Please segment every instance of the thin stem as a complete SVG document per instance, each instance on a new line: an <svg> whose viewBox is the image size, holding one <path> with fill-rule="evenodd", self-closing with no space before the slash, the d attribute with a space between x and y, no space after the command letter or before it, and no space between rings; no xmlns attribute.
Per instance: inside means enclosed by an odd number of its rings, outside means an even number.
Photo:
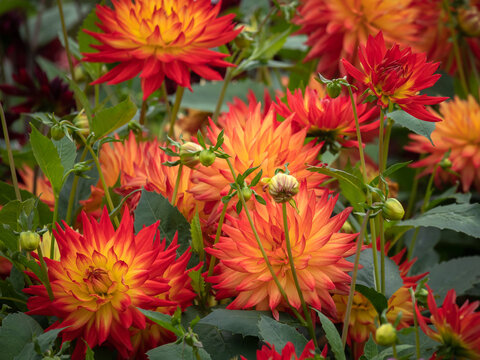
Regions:
<svg viewBox="0 0 480 360"><path fill-rule="evenodd" d="M385 116L383 108L381 108L380 110L380 114L379 135L379 174L382 174L384 170L384 139L384 126ZM381 181L379 181L379 188L382 189L383 185Z"/></svg>
<svg viewBox="0 0 480 360"><path fill-rule="evenodd" d="M366 214L362 223L359 235L357 241L357 245L353 271L352 276L352 280L349 293L345 315L343 323L342 336L342 341L343 347L345 347L348 331L351 312L354 296L357 276L359 265L359 260L365 232L368 218L370 214L370 210L368 210Z"/></svg>
<svg viewBox="0 0 480 360"><path fill-rule="evenodd" d="M171 203L174 207L175 205L176 199L181 178L183 170L183 164L180 164L179 167L175 184L174 191L172 196Z"/></svg>
<svg viewBox="0 0 480 360"><path fill-rule="evenodd" d="M385 132L384 147L384 151L383 155L384 163L383 168L385 169L388 163L387 158L388 160L389 144L391 135L391 131L393 126L393 121L389 119L387 119L387 126Z"/></svg>
<svg viewBox="0 0 480 360"><path fill-rule="evenodd" d="M314 342L316 348L318 346L317 341L310 311L307 307L298 279L294 262L294 258L292 252L288 226L287 207L286 203L282 203L283 223L288 256L293 279L301 302L304 315L307 321L309 333Z"/></svg>
<svg viewBox="0 0 480 360"><path fill-rule="evenodd" d="M72 186L69 197L67 208L66 220L67 224L71 224L71 220L72 216L73 206L75 199L76 191L78 184L79 180L79 176L78 175L74 175ZM87 147L84 147L83 151L81 155L80 162L83 162L86 156L87 152Z"/></svg>
<svg viewBox="0 0 480 360"><path fill-rule="evenodd" d="M185 88L180 86L177 86L175 102L173 107L172 110L170 121L170 125L168 133L169 138L174 136L174 127L178 112L180 107L184 92Z"/></svg>
<svg viewBox="0 0 480 360"><path fill-rule="evenodd" d="M0 295L0 300L10 301L15 302L21 303L26 305L27 303L27 302L23 300L10 297L1 297Z"/></svg>
<svg viewBox="0 0 480 360"><path fill-rule="evenodd" d="M95 84L94 87L94 100L95 108L97 108L99 104L99 84Z"/></svg>
<svg viewBox="0 0 480 360"><path fill-rule="evenodd" d="M397 359L398 355L397 357L396 345L394 341L392 344L392 348L393 354L394 359Z"/></svg>
<svg viewBox="0 0 480 360"><path fill-rule="evenodd" d="M380 238L380 258L381 280L381 284L380 288L382 294L385 294L385 243L384 224L384 220L382 214L379 214L377 218L378 219Z"/></svg>
<svg viewBox="0 0 480 360"><path fill-rule="evenodd" d="M43 273L46 280L44 284L51 302L54 300L54 297L50 282L49 280L47 267L44 258L41 247L40 245L37 249L37 250L39 257L40 263L40 267ZM50 257L53 258L53 256ZM53 235L52 238L53 240Z"/></svg>
<svg viewBox="0 0 480 360"><path fill-rule="evenodd" d="M285 301L289 306L292 311L299 320L301 322L302 326L306 326L307 324L305 320L297 310L296 308L291 305L285 292L277 277L275 272L269 260L262 243L257 232L249 211L245 201L242 191L238 191L237 193L239 197L251 228L254 234L256 240L265 262L280 293ZM227 157L226 161L235 180L236 179L236 175L232 165L229 159Z"/></svg>
<svg viewBox="0 0 480 360"><path fill-rule="evenodd" d="M408 288L411 296L413 309L413 316L415 333L416 349L416 359L420 359L421 354L420 349L420 340L419 333L417 316L416 309L416 301L414 292L412 288Z"/></svg>
<svg viewBox="0 0 480 360"><path fill-rule="evenodd" d="M358 147L359 151L362 170L363 178L364 182L366 183L368 182L365 159L362 140L358 116L356 103L353 96L353 93L350 86L347 86L348 91L349 93L353 111L355 122L356 128L356 132L358 143Z"/></svg>
<svg viewBox="0 0 480 360"><path fill-rule="evenodd" d="M414 207L418 189L419 179L418 177L421 170L422 169L418 168L415 171L412 187L411 193L410 194L406 212L404 219L409 219L412 215L412 214Z"/></svg>
<svg viewBox="0 0 480 360"><path fill-rule="evenodd" d="M68 62L72 80L74 83L76 82L74 73L74 69L73 65L72 58L69 47L69 43L67 31L65 23L64 15L63 11L62 0L57 0L57 4L59 11L62 29L64 39L66 54Z"/></svg>
<svg viewBox="0 0 480 360"><path fill-rule="evenodd" d="M58 216L59 196L55 191L54 194L54 198L55 200L53 217L52 222L51 242L50 243L51 248L50 249L50 258L53 259L54 257L55 241L55 237L53 234L53 230L56 229L56 225Z"/></svg>
<svg viewBox="0 0 480 360"><path fill-rule="evenodd" d="M385 240L383 224L383 218L380 213L375 219L378 224L380 239L380 274L381 278L380 283L380 291L383 295L385 291ZM379 176L382 175L385 169L384 148L384 138L385 134L384 131L385 113L383 108L381 108L380 111L379 142ZM380 179L378 186L381 191L383 191L383 183Z"/></svg>
<svg viewBox="0 0 480 360"><path fill-rule="evenodd" d="M375 221L374 219L370 219L370 231L372 239L372 249L373 261L374 269L375 287L376 291L380 292L381 288L379 272L378 259L377 239L376 238L376 228Z"/></svg>
<svg viewBox="0 0 480 360"><path fill-rule="evenodd" d="M164 99L166 109L168 118L170 119L171 117L171 109L168 97L168 94L165 82L163 80L161 88Z"/></svg>
<svg viewBox="0 0 480 360"><path fill-rule="evenodd" d="M17 178L16 174L15 165L8 132L8 128L3 108L3 107L0 101L0 116L2 124L2 129L4 134L4 138L7 151L12 180L17 200L21 202L22 200Z"/></svg>
<svg viewBox="0 0 480 360"><path fill-rule="evenodd" d="M145 101L144 99L142 103L140 115L139 122L141 125L145 125L146 127L146 112L148 107L146 99Z"/></svg>

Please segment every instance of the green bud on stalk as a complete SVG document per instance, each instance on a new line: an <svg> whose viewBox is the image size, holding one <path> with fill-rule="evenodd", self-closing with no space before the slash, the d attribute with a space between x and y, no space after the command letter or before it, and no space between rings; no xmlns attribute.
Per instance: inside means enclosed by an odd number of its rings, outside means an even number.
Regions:
<svg viewBox="0 0 480 360"><path fill-rule="evenodd" d="M200 163L204 166L208 167L212 165L215 162L216 156L212 149L204 149L200 152L199 157Z"/></svg>
<svg viewBox="0 0 480 360"><path fill-rule="evenodd" d="M329 82L326 87L327 94L328 94L330 98L337 98L341 93L342 88L341 84L338 83L334 81L330 82Z"/></svg>
<svg viewBox="0 0 480 360"><path fill-rule="evenodd" d="M29 251L33 251L37 249L40 243L40 235L35 232L30 231L20 232L20 245L23 250Z"/></svg>
<svg viewBox="0 0 480 360"><path fill-rule="evenodd" d="M382 213L385 219L390 220L400 220L404 217L405 211L401 203L395 198L388 198L382 208Z"/></svg>
<svg viewBox="0 0 480 360"><path fill-rule="evenodd" d="M187 142L183 144L182 144L179 151L181 163L186 166L193 169L194 167L200 163L199 154L203 149L200 145L192 142Z"/></svg>
<svg viewBox="0 0 480 360"><path fill-rule="evenodd" d="M384 324L382 324L376 331L375 336L376 342L380 345L385 346L389 346L394 345L397 339L396 330L392 324L388 323Z"/></svg>
<svg viewBox="0 0 480 360"><path fill-rule="evenodd" d="M60 124L56 124L52 126L50 130L51 136L52 139L58 141L62 139L65 135L65 133L63 128Z"/></svg>

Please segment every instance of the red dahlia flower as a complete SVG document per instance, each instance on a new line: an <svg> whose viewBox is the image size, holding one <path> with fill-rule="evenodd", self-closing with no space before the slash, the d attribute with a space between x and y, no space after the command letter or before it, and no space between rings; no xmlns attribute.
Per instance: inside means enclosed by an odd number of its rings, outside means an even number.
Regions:
<svg viewBox="0 0 480 360"><path fill-rule="evenodd" d="M480 303L477 301L469 304L468 299L460 308L456 303L456 294L454 289L450 290L444 300L442 307L438 309L431 289L427 286L429 291L427 301L431 315L429 319L424 318L417 309L418 320L420 326L427 336L440 343L441 343L439 350L433 357L437 359L443 359L476 360L480 359L480 313L475 311ZM435 329L428 326L426 320L430 320Z"/></svg>
<svg viewBox="0 0 480 360"><path fill-rule="evenodd" d="M369 36L366 46L360 46L359 57L362 70L356 69L347 59L341 59L348 73L357 80L368 87L378 99L378 105L385 108L391 103L395 104L411 115L422 120L435 122L441 120L425 109L425 105L432 105L437 104L447 99L446 97L433 97L425 95L418 95L419 91L434 85L441 75L433 75L440 63L432 63L426 62L426 54L413 53L410 47L401 50L397 43L387 50L382 32L375 37Z"/></svg>
<svg viewBox="0 0 480 360"><path fill-rule="evenodd" d="M267 344L263 346L261 350L257 350L256 357L257 360L302 360L313 359L315 356L315 348L314 344L312 340L310 340L305 347L300 357L297 357L294 344L292 342L288 342L284 347L280 353L276 352L274 345ZM246 360L246 357L241 356L241 360ZM325 354L322 351L322 355L327 355Z"/></svg>
<svg viewBox="0 0 480 360"><path fill-rule="evenodd" d="M85 31L99 41L101 45L90 45L100 52L85 54L84 61L95 62L118 63L114 68L94 82L93 84L105 82L116 84L132 78L140 73L144 101L154 91L160 87L166 76L181 86L190 88L190 70L209 80L221 80L222 76L211 67L224 67L232 65L222 59L229 55L209 50L209 48L218 47L232 40L241 30L233 30L234 25L231 21L235 15L231 14L217 18L220 10L220 3L212 8L210 0L133 0L113 0L114 9L101 5L97 5L97 15L101 22L97 25L104 33Z"/></svg>
<svg viewBox="0 0 480 360"><path fill-rule="evenodd" d="M132 350L129 328L133 327L141 329L145 328L145 318L136 307L154 310L158 307L174 305L171 301L165 300L158 296L170 289L168 282L163 276L166 267L175 260L175 250L165 251L165 242L159 242L158 223L142 229L136 236L133 231L133 218L125 211L119 228L115 232L105 208L99 223L83 214L82 219L84 234L77 233L64 222L65 230L59 229L53 232L59 246L60 262L45 258L48 266L48 273L54 297L54 301L50 300L44 285L35 285L25 289L26 293L33 295L28 301L29 314L54 316L60 319L48 329L68 327L61 332L63 341L77 340L72 359L83 359L87 343L90 348L107 342L117 349L121 358L127 358Z"/></svg>

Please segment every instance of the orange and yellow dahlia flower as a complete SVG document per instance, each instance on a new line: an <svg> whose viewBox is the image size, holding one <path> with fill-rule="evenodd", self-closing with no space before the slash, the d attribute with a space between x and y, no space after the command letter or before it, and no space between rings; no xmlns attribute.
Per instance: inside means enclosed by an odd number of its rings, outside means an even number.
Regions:
<svg viewBox="0 0 480 360"><path fill-rule="evenodd" d="M443 121L437 124L431 135L434 146L425 138L419 135L410 134L411 141L405 148L416 153L425 154L424 158L411 165L414 167L426 167L420 175L432 173L434 168L438 165L446 154L450 151L448 158L451 162L451 169L460 175L463 191L468 191L474 185L479 192L480 189L480 104L471 95L465 100L457 98L451 101L440 104L440 115ZM438 185L442 181L453 181L457 179L456 175L448 172L439 166L436 171L436 181Z"/></svg>
<svg viewBox="0 0 480 360"><path fill-rule="evenodd" d="M307 45L312 47L304 61L319 59L317 71L330 78L344 75L344 71L340 66L340 59L344 58L355 65L359 65L357 49L359 45L365 43L369 35L374 35L379 31L383 32L389 45L395 41L404 44L410 44L418 38L419 32L419 26L415 23L419 15L419 10L411 6L412 0L302 0L294 23L301 27L298 33L308 35Z"/></svg>
<svg viewBox="0 0 480 360"><path fill-rule="evenodd" d="M100 33L84 30L101 43L90 46L99 52L84 54L84 62L118 63L114 68L94 82L94 84L105 82L116 84L132 78L140 73L144 100L162 85L165 76L171 79L181 86L190 88L190 70L209 80L221 80L222 76L211 67L224 67L233 65L223 60L227 55L209 49L225 44L235 38L241 29L235 30L232 21L234 14L219 17L220 3L212 7L210 0L133 0L112 0L114 10L104 5L97 5L96 13L100 21L97 25L104 32Z"/></svg>
<svg viewBox="0 0 480 360"><path fill-rule="evenodd" d="M304 182L295 198L299 213L293 207L287 206L288 225L295 267L302 292L307 304L326 313L336 315L336 308L330 292L347 293L350 280L348 273L354 266L344 258L355 252L353 240L358 234L347 234L339 232L350 213L351 209L345 210L333 217L330 217L338 197L331 197L327 189L318 196L314 190L308 190ZM220 260L216 268L216 275L207 280L214 284L219 299L233 297L234 299L226 308L231 309L242 309L271 310L275 316L288 306L278 289L259 249L258 244L244 212L238 218L228 217L231 225L222 225L225 236L221 236L219 242L206 250ZM279 281L286 293L290 304L297 309L301 310L301 304L292 275L287 253L283 223L282 206L274 202L266 195L267 206L258 205L252 215L255 226L266 253Z"/></svg>
<svg viewBox="0 0 480 360"><path fill-rule="evenodd" d="M401 50L397 43L387 50L382 32L379 32L377 36L369 36L366 45L359 48L360 70L355 67L346 59L341 59L348 73L359 82L368 87L373 94L378 98L378 105L384 108L388 108L390 103L395 104L411 115L419 119L427 121L440 121L440 119L426 110L425 105L432 105L437 104L447 99L446 97L434 97L426 95L419 95L420 90L433 86L441 75L434 73L438 67L439 63L432 63L426 62L426 55L422 53L413 53L410 47Z"/></svg>
<svg viewBox="0 0 480 360"><path fill-rule="evenodd" d="M438 307L435 301L432 290L427 286L429 291L427 299L428 307L431 314L430 318L424 318L420 313L419 308L416 309L418 318L419 325L427 336L440 343L439 349L434 356L435 359L445 359L474 360L480 359L480 313L475 311L478 307L480 302L476 301L472 303L466 301L460 308L456 303L456 294L454 289L450 290L445 297L442 307ZM428 319L435 328L433 328L427 325Z"/></svg>
<svg viewBox="0 0 480 360"><path fill-rule="evenodd" d="M115 231L105 208L99 223L82 215L83 235L75 231L64 222L65 231L59 227L53 231L60 250L60 262L45 258L54 299L50 300L44 285L35 285L25 289L26 293L33 295L28 301L29 314L56 316L59 320L48 329L65 328L61 333L63 341L77 340L72 359L83 359L87 343L90 348L107 343L117 348L120 357L127 358L132 350L129 328L133 327L141 329L145 328L145 316L136 308L153 309L164 306L170 306L175 304L158 296L170 290L168 280L163 277L165 268L176 259L175 248L165 251L165 242L160 242L157 223L143 229L135 236L132 217L125 211L119 228Z"/></svg>
<svg viewBox="0 0 480 360"><path fill-rule="evenodd" d="M18 170L24 184L19 184L19 187L28 191L34 194L34 189L42 202L49 206L49 208L53 211L55 203L55 199L52 188L50 182L43 174L39 174L36 180L36 184L34 184L35 179L34 170L28 166L24 166L23 168Z"/></svg>

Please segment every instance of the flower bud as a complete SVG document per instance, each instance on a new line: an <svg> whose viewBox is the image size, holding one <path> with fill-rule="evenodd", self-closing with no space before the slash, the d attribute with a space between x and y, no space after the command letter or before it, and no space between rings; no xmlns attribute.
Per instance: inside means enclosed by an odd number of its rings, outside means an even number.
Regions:
<svg viewBox="0 0 480 360"><path fill-rule="evenodd" d="M392 324L388 323L384 324L382 324L376 331L375 337L376 341L379 345L385 346L389 346L393 345L396 341L397 337L396 334L396 330Z"/></svg>
<svg viewBox="0 0 480 360"><path fill-rule="evenodd" d="M405 213L404 209L401 203L395 198L388 198L382 208L382 213L385 219L390 220L401 220L403 217Z"/></svg>
<svg viewBox="0 0 480 360"><path fill-rule="evenodd" d="M192 142L187 142L183 144L182 144L179 151L181 163L186 166L193 169L196 165L200 163L199 157L198 153L202 151L203 149L200 145Z"/></svg>
<svg viewBox="0 0 480 360"><path fill-rule="evenodd" d="M452 165L452 163L450 159L446 158L444 158L444 160L443 158L439 164L439 166L443 169L449 169Z"/></svg>
<svg viewBox="0 0 480 360"><path fill-rule="evenodd" d="M28 251L33 251L37 249L39 245L40 241L40 236L35 232L30 231L20 232L20 244L22 249Z"/></svg>
<svg viewBox="0 0 480 360"><path fill-rule="evenodd" d="M136 134L141 134L142 132L142 127L137 121L133 120L131 120L128 124L128 130L132 131Z"/></svg>
<svg viewBox="0 0 480 360"><path fill-rule="evenodd" d="M65 133L63 128L60 124L56 124L52 126L50 130L51 137L52 139L57 141L62 139L65 135Z"/></svg>
<svg viewBox="0 0 480 360"><path fill-rule="evenodd" d="M480 12L478 8L474 6L467 8L458 8L458 22L460 27L465 34L472 37L476 37L480 36Z"/></svg>
<svg viewBox="0 0 480 360"><path fill-rule="evenodd" d="M347 221L342 225L341 230L341 232L349 234L353 234L354 232L354 230L352 226L349 221Z"/></svg>
<svg viewBox="0 0 480 360"><path fill-rule="evenodd" d="M80 112L73 120L74 125L81 130L78 131L85 137L89 135L90 131L88 118L86 114L82 112Z"/></svg>
<svg viewBox="0 0 480 360"><path fill-rule="evenodd" d="M245 26L243 29L234 40L235 45L240 49L249 48L253 41L253 39L248 30L245 29Z"/></svg>
<svg viewBox="0 0 480 360"><path fill-rule="evenodd" d="M342 88L341 84L340 84L336 82L329 82L326 87L327 93L328 94L330 98L336 98L340 95Z"/></svg>
<svg viewBox="0 0 480 360"><path fill-rule="evenodd" d="M84 172L88 171L93 167L87 163L89 162L78 162L80 163L75 163L73 167L73 173L77 176L85 177L85 176Z"/></svg>
<svg viewBox="0 0 480 360"><path fill-rule="evenodd" d="M247 187L243 187L242 190L241 189L245 202L246 202L250 199L253 193L251 189Z"/></svg>
<svg viewBox="0 0 480 360"><path fill-rule="evenodd" d="M212 150L208 149L203 149L200 153L199 155L200 163L204 166L208 167L211 166L214 162L216 158L216 156L214 152Z"/></svg>
<svg viewBox="0 0 480 360"><path fill-rule="evenodd" d="M299 192L299 184L297 180L294 176L288 175L280 172L271 178L268 185L270 194L273 198L275 202L280 203L288 202L295 195Z"/></svg>

